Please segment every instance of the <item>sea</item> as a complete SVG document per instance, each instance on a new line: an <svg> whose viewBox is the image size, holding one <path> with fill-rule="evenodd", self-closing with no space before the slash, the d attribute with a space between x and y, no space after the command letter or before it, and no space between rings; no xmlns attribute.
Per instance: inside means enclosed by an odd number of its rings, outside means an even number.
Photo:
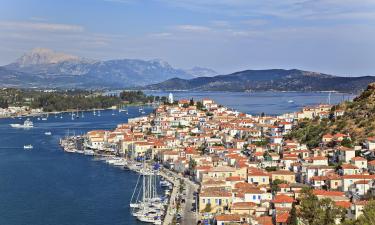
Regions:
<svg viewBox="0 0 375 225"><path fill-rule="evenodd" d="M128 107L129 114L112 110L102 111L101 116L94 116L92 112L84 112L84 118L72 119L70 114L66 113L56 115L50 114L47 120L39 120L35 117L30 117L35 127L27 130L11 128L9 124L16 123L23 123L25 118L12 118L0 119L0 225L134 225L143 224L131 216L129 205L130 200L138 175L134 172L111 166L101 161L96 161L91 157L78 154L64 153L58 144L60 138L74 134L79 135L95 129L113 129L118 124L127 122L128 118L141 116L137 106ZM270 115L278 114L295 111L306 105L331 102L335 103L353 98L349 94L332 93L329 101L327 93L268 92L252 93L205 92L173 92L174 98L201 99L206 97L211 98L221 104L247 113L256 114L264 113ZM170 92L147 92L147 94L166 96ZM24 150L23 146L30 144L34 146L33 150ZM144 107L146 115L152 111L152 107ZM50 136L45 135L45 132L52 132Z"/></svg>

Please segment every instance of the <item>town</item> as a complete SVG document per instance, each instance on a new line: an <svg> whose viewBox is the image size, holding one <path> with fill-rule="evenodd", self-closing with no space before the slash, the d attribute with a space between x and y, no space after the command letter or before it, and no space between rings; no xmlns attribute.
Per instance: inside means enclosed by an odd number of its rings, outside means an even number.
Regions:
<svg viewBox="0 0 375 225"><path fill-rule="evenodd" d="M360 217L364 208L375 193L375 137L369 137L362 145L348 146L351 136L346 133L324 134L318 147L311 148L295 139L288 139L288 135L299 122L308 119L322 120L331 117L338 118L344 114L343 110L332 110L332 105L322 104L306 107L302 111L275 116L245 114L218 104L210 99L193 100L183 99L175 101L171 93L167 102L156 107L151 115L128 119L128 123L120 124L113 130L95 130L88 132L85 136L86 147L93 153L98 152L116 155L124 159L139 161L158 161L168 173L183 182L187 190L182 202L177 203L171 199L172 208L181 203L179 212L173 210L174 216L170 224L231 224L252 224L256 225L281 224L311 224L307 214L312 214L314 220L318 221L318 215L314 215L315 211L307 211L303 201L308 199L330 205L329 209L341 212L328 215L323 219L331 219L335 225L347 220L354 220Z"/></svg>

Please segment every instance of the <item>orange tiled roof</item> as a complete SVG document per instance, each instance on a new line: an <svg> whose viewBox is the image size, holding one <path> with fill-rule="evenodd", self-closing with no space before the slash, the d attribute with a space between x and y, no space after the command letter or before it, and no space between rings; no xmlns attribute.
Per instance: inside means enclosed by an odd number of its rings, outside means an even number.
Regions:
<svg viewBox="0 0 375 225"><path fill-rule="evenodd" d="M291 197L286 195L280 194L282 195L276 195L274 200L271 201L274 203L293 203L295 201L294 198Z"/></svg>

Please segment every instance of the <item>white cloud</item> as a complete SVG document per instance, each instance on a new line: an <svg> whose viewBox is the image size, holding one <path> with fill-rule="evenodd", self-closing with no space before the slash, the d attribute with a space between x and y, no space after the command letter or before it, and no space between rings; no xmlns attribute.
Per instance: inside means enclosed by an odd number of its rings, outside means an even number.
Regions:
<svg viewBox="0 0 375 225"><path fill-rule="evenodd" d="M205 26L191 25L187 24L185 25L181 25L175 26L175 29L180 31L187 32L206 32L211 30L211 28Z"/></svg>
<svg viewBox="0 0 375 225"><path fill-rule="evenodd" d="M66 24L52 23L38 22L18 21L0 21L0 29L19 30L32 30L49 31L53 32L57 31L66 32L66 31L73 32L81 32L85 29L81 26L77 25Z"/></svg>

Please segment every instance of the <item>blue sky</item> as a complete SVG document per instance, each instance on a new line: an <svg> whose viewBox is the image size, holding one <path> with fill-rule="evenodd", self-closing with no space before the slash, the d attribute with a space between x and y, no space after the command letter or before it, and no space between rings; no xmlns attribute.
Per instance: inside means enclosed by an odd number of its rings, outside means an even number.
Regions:
<svg viewBox="0 0 375 225"><path fill-rule="evenodd" d="M2 0L0 4L0 64L3 65L11 62L25 52L36 47L44 47L88 58L101 59L133 58L146 59L153 59L157 58L165 60L175 67L188 68L195 66L209 67L221 73L228 73L244 69L295 68L347 76L375 75L375 0L370 0Z"/></svg>

